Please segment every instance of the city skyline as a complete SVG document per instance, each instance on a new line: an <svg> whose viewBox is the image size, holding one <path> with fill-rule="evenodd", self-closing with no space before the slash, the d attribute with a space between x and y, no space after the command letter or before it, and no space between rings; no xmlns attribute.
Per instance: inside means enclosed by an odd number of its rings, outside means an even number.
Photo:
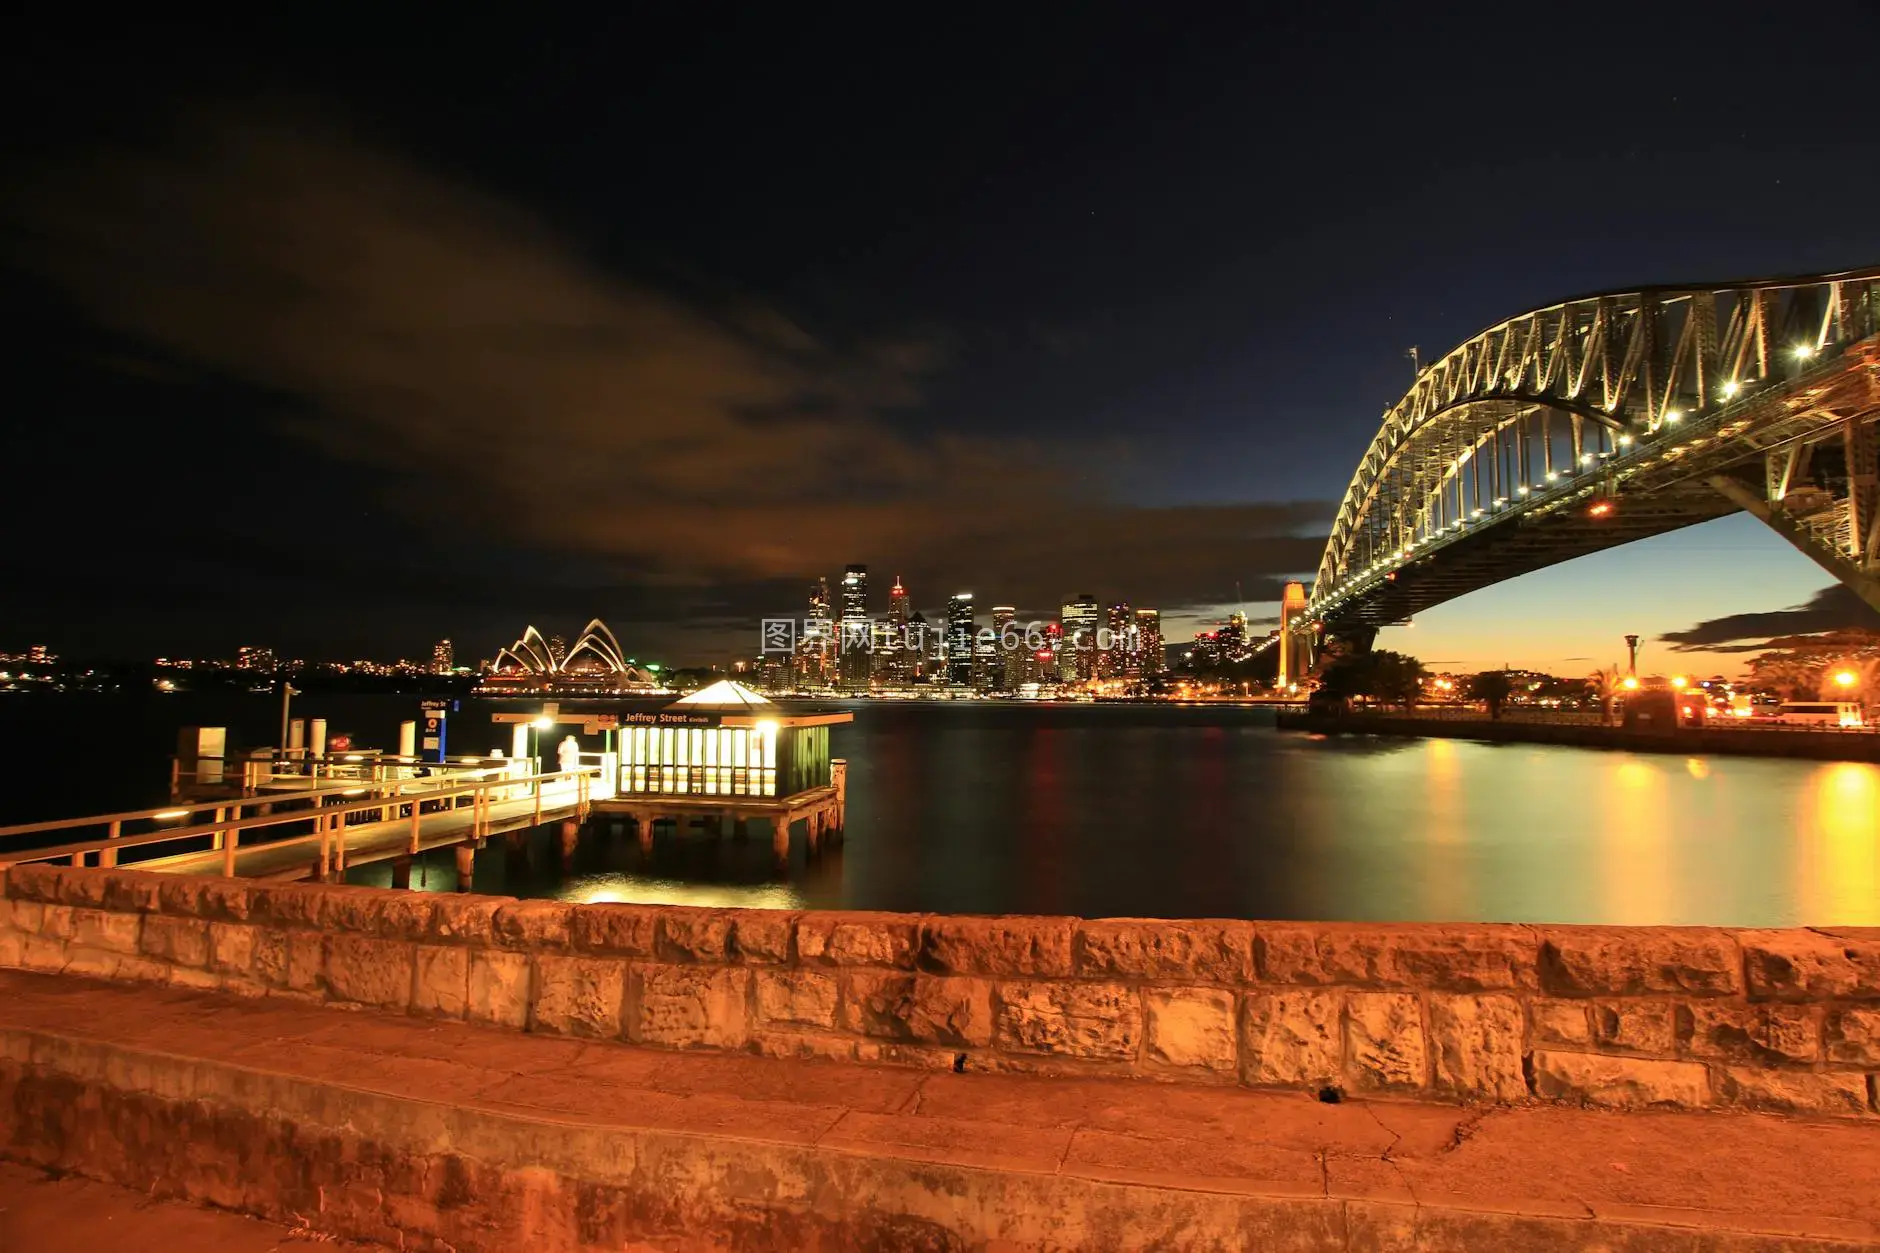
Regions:
<svg viewBox="0 0 1880 1253"><path fill-rule="evenodd" d="M1672 41L1723 79L1754 76L1765 12L1744 2L1700 29L1650 9L1606 62L1569 64L1588 86L1581 136L1633 135L1625 146L1558 137L1539 148L1491 84L1455 77L1399 101L1389 67L1474 29L1462 14L1394 12L1336 31L1312 15L1104 16L1005 32L992 48L963 25L878 76L832 41L828 74L791 78L787 111L803 149L787 161L720 117L659 107L704 80L728 99L774 106L776 65L755 52L684 56L579 101L591 129L562 123L569 60L598 65L642 30L572 19L520 50L497 28L466 25L458 57L434 59L423 23L389 21L376 48L257 25L244 69L158 29L131 50L22 40L9 123L34 129L11 154L0 298L20 329L3 350L43 456L113 503L185 492L202 545L67 507L68 473L20 475L18 513L49 525L0 549L0 577L25 589L11 628L78 654L226 651L256 638L292 655L379 656L427 648L434 637L499 641L514 622L603 616L648 654L735 658L766 611L799 598L803 573L857 559L927 590L970 581L1025 616L1051 613L1065 588L1120 589L1160 608L1171 641L1237 612L1270 620L1283 581L1309 577L1353 465L1414 369L1499 318L1580 292L1637 283L1830 270L1880 259L1880 229L1856 214L1821 216L1805 171L1842 169L1853 203L1879 192L1854 85L1830 79L1807 128L1774 114L1737 118L1727 197L1696 117L1712 107L1660 77L1646 49ZM1708 632L1707 622L1810 605L1829 580L1766 536L1723 522L1622 555L1589 557L1430 612L1415 627L1436 659L1482 665L1599 655L1629 629L1655 639ZM1502 173L1522 185L1649 186L1651 195L1455 203L1456 161L1427 154L1459 126L1491 150L1529 153ZM344 591L328 566L278 561L282 534L353 536ZM1036 64L1103 66L1126 58L1144 92L1119 105L1099 70L1071 72L1048 103L1033 94ZM1283 51L1335 40L1354 95ZM593 134L640 136L632 171L594 159ZM1880 32L1880 14L1849 10L1848 38ZM1567 73L1566 51L1547 46L1533 74ZM970 50L982 73L970 89L949 68ZM1670 590L1705 573L1729 596ZM1083 139L1065 148L1056 119L1074 114Z"/></svg>

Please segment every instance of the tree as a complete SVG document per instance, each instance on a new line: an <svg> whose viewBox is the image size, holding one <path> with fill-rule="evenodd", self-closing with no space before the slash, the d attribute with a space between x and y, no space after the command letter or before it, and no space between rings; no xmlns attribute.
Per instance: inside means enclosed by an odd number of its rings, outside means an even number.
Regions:
<svg viewBox="0 0 1880 1253"><path fill-rule="evenodd" d="M1512 685L1506 670L1491 670L1474 675L1468 688L1471 698L1483 701L1492 720L1499 720L1503 706L1511 691Z"/></svg>
<svg viewBox="0 0 1880 1253"><path fill-rule="evenodd" d="M1411 706L1419 696L1426 671L1416 658L1388 650L1374 650L1369 652L1349 654L1339 658L1324 670L1319 691L1329 698L1346 700L1363 697L1384 705Z"/></svg>

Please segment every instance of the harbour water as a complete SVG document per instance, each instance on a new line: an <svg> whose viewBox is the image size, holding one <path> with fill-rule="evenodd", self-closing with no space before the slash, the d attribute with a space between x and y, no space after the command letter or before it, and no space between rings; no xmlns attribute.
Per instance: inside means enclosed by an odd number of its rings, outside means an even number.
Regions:
<svg viewBox="0 0 1880 1253"><path fill-rule="evenodd" d="M848 840L811 860L799 836L788 870L779 874L762 833L744 841L664 831L646 855L630 830L598 816L568 857L554 827L492 840L476 861L477 890L527 896L782 907L1346 920L1460 920L1769 926L1880 924L1880 767L1865 764L1668 756L1442 740L1326 739L1276 731L1266 710L1227 707L859 703L854 724L834 728L833 751L850 762ZM271 696L124 701L76 697L0 703L0 748L28 768L0 799L0 823L161 803L174 725L195 720L227 725L238 744L270 743L279 711ZM398 719L415 716L411 697L302 698L361 744L393 743ZM496 745L486 710L469 701L451 729L453 751L484 751ZM447 849L420 860L413 885L452 891L456 865ZM354 882L387 882L389 864L355 868Z"/></svg>

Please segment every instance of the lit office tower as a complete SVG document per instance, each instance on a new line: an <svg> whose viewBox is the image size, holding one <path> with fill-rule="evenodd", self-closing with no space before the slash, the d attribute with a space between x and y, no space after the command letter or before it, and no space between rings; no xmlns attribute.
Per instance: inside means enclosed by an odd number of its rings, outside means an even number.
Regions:
<svg viewBox="0 0 1880 1253"><path fill-rule="evenodd" d="M826 578L819 578L810 588L808 613L795 647L795 672L798 685L814 688L826 685L833 660L836 640L831 610L831 596Z"/></svg>
<svg viewBox="0 0 1880 1253"><path fill-rule="evenodd" d="M1063 667L1066 680L1081 681L1093 678L1096 652L1096 635L1099 625L1099 605L1091 593L1078 593L1064 604L1061 617L1065 636L1064 645L1067 664Z"/></svg>
<svg viewBox="0 0 1880 1253"><path fill-rule="evenodd" d="M1139 673L1138 643L1135 636L1133 615L1127 602L1120 602L1107 607L1105 622L1108 647L1100 650L1097 659L1099 675L1108 678L1133 677Z"/></svg>
<svg viewBox="0 0 1880 1253"><path fill-rule="evenodd" d="M1135 612L1138 644L1140 649L1140 673L1145 678L1157 677L1167 670L1166 657L1160 624L1159 611L1155 609L1139 609Z"/></svg>
<svg viewBox="0 0 1880 1253"><path fill-rule="evenodd" d="M893 686L905 684L912 670L909 653L912 643L909 638L910 613L909 594L897 576L890 590L888 617L873 624L874 650L873 672L875 677Z"/></svg>
<svg viewBox="0 0 1880 1253"><path fill-rule="evenodd" d="M841 618L839 623L840 677L842 688L851 691L866 691L871 683L872 629L867 610L867 567L858 563L845 567L841 591Z"/></svg>
<svg viewBox="0 0 1880 1253"><path fill-rule="evenodd" d="M898 628L906 626L910 619L909 595L897 575L890 593L888 621Z"/></svg>
<svg viewBox="0 0 1880 1253"><path fill-rule="evenodd" d="M992 611L995 638L993 672L989 677L989 684L994 690L1015 691L1022 682L1027 650L1022 634L1015 625L1016 609L1010 606L995 606Z"/></svg>
<svg viewBox="0 0 1880 1253"><path fill-rule="evenodd" d="M441 675L452 673L454 667L454 649L451 641L447 638L438 641L433 647L432 666L433 673Z"/></svg>
<svg viewBox="0 0 1880 1253"><path fill-rule="evenodd" d="M969 686L972 681L974 664L973 641L974 629L973 594L969 592L954 594L949 603L946 640L948 683L954 686Z"/></svg>
<svg viewBox="0 0 1880 1253"><path fill-rule="evenodd" d="M272 649L264 647L240 646L237 650L236 665L238 669L267 673L273 673L277 667L276 657Z"/></svg>

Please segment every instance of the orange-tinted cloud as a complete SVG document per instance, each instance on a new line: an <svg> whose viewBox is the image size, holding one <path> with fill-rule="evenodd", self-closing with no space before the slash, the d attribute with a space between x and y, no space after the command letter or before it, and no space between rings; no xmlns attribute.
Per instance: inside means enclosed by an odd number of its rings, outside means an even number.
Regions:
<svg viewBox="0 0 1880 1253"><path fill-rule="evenodd" d="M293 432L334 458L368 465L449 524L451 541L492 537L593 560L606 577L690 585L803 578L857 559L933 581L977 580L988 597L1042 607L1071 587L1172 605L1226 599L1237 579L1253 594L1274 576L1315 566L1320 541L1296 535L1329 514L1322 502L1146 509L1117 503L1081 448L913 431L925 381L946 361L943 339L902 333L836 344L760 302L706 303L603 269L529 213L400 158L298 125L195 122L164 150L101 154L45 172L12 210L17 261L41 274L96 321L183 365L274 393Z"/></svg>

